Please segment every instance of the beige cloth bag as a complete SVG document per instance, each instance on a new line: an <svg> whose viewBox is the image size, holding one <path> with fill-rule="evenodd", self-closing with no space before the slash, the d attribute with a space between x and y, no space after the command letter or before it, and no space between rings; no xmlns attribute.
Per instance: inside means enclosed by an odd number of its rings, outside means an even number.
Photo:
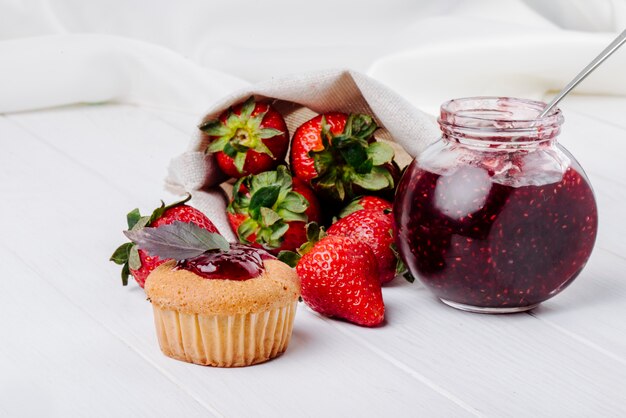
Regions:
<svg viewBox="0 0 626 418"><path fill-rule="evenodd" d="M390 142L396 150L396 159L402 168L428 145L439 137L439 130L433 117L416 109L397 93L364 74L347 70L333 70L271 79L235 92L214 104L201 122L215 118L231 105L244 101L253 94L258 99L272 100L273 105L285 118L290 134L302 123L320 113L334 111L349 113L365 113L373 116L381 128L375 134L377 139ZM224 212L228 199L223 187L218 187L227 179L218 169L213 157L204 153L208 143L207 137L199 129L197 136L193 138L187 151L171 161L165 187L175 193L190 192L193 196L191 204L206 213L228 240L235 240Z"/></svg>

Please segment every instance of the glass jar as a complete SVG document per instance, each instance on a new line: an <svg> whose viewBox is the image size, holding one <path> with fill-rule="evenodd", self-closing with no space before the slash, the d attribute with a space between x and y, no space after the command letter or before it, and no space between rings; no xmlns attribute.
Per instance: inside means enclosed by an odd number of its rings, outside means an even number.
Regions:
<svg viewBox="0 0 626 418"><path fill-rule="evenodd" d="M545 103L512 98L478 97L452 100L442 104L439 122L443 138L430 146L408 166L399 184L394 205L396 245L409 271L446 304L459 309L487 313L505 313L529 310L560 292L575 279L587 262L595 242L597 230L597 206L588 178L574 157L556 141L564 118L558 109L542 119L535 119L544 107Z"/></svg>

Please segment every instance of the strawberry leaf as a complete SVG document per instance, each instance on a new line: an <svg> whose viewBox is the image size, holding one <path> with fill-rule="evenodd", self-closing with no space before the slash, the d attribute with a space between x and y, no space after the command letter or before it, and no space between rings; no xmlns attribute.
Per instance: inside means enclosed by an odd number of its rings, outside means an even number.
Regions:
<svg viewBox="0 0 626 418"><path fill-rule="evenodd" d="M410 283L414 283L415 279L408 270L408 269L404 263L401 258L398 250L395 243L390 244L390 248L396 258L396 266L395 271L396 275L402 275ZM393 236L393 230L390 229L389 234Z"/></svg>
<svg viewBox="0 0 626 418"><path fill-rule="evenodd" d="M335 165L335 157L333 152L327 148L325 148L318 151L312 150L308 152L308 156L314 160L314 167L317 173L321 173L332 172Z"/></svg>
<svg viewBox="0 0 626 418"><path fill-rule="evenodd" d="M283 131L277 130L279 129L269 128L264 128L259 131L259 138L262 139L268 139L283 134Z"/></svg>
<svg viewBox="0 0 626 418"><path fill-rule="evenodd" d="M388 172L380 167L373 167L371 172L364 174L354 174L352 177L353 182L358 185L365 189L370 190L380 190L389 187L393 187L393 179L390 183Z"/></svg>
<svg viewBox="0 0 626 418"><path fill-rule="evenodd" d="M244 171L244 167L247 155L245 152L236 152L234 160L234 164L236 168L239 173L243 173Z"/></svg>
<svg viewBox="0 0 626 418"><path fill-rule="evenodd" d="M328 148L333 137L330 127L327 122L325 116L322 116L321 122L320 127L321 125L321 134L322 144L324 149ZM310 152L309 155L311 154Z"/></svg>
<svg viewBox="0 0 626 418"><path fill-rule="evenodd" d="M190 200L192 196L188 193L186 197L182 200L171 204L166 206L164 202L161 199L161 206L154 210L150 216L147 221L143 220L143 216L135 226L135 230L140 229L138 226L141 223L143 223L142 227L149 225L161 218L166 211L174 207L182 205L186 203Z"/></svg>
<svg viewBox="0 0 626 418"><path fill-rule="evenodd" d="M284 222L290 222L295 221L302 222L306 222L308 219L307 215L303 213L296 213L285 209L281 209L277 211L277 213Z"/></svg>
<svg viewBox="0 0 626 418"><path fill-rule="evenodd" d="M261 207L265 207L270 208L275 204L279 194L280 190L280 185L275 185L271 186L264 187L255 192L250 201L249 209L250 215L254 218L258 218L259 213Z"/></svg>
<svg viewBox="0 0 626 418"><path fill-rule="evenodd" d="M206 151L208 153L213 153L221 151L223 151L225 147L229 142L231 137L227 136L223 136L218 139L210 143Z"/></svg>
<svg viewBox="0 0 626 418"><path fill-rule="evenodd" d="M323 148L309 151L308 155L312 160L317 175L311 181L311 185L325 197L341 202L354 197L354 193L360 190L356 186L366 190L392 190L394 186L394 179L387 164L393 164L394 150L387 144L378 142L372 137L378 127L373 118L367 115L353 114L347 116L346 123L342 132L338 134L332 133L324 115L321 119L321 136Z"/></svg>
<svg viewBox="0 0 626 418"><path fill-rule="evenodd" d="M139 221L141 217L140 212L138 208L136 208L127 214L127 219L128 229L132 229L135 225Z"/></svg>
<svg viewBox="0 0 626 418"><path fill-rule="evenodd" d="M326 236L326 232L324 228L315 222L311 222L306 225L306 230L307 240L312 244L316 243L320 240Z"/></svg>
<svg viewBox="0 0 626 418"><path fill-rule="evenodd" d="M289 225L281 222L275 225L272 231L270 239L270 246L271 244L275 248L279 246L282 240L282 238L289 228Z"/></svg>
<svg viewBox="0 0 626 418"><path fill-rule="evenodd" d="M257 243L267 243L267 245L271 245L271 242L272 232L271 228L263 228L258 230L256 240Z"/></svg>
<svg viewBox="0 0 626 418"><path fill-rule="evenodd" d="M343 208L339 214L339 218L342 218L347 216L350 214L359 210L363 210L365 208L359 203L360 199L358 198L349 203L348 205Z"/></svg>
<svg viewBox="0 0 626 418"><path fill-rule="evenodd" d="M259 228L258 222L250 217L243 222L239 225L237 232L238 237L244 242L247 243L248 241L248 237L252 234L256 232Z"/></svg>
<svg viewBox="0 0 626 418"><path fill-rule="evenodd" d="M110 258L110 260L116 264L120 265L124 265L129 259L129 253L131 248L134 244L131 242L127 242L118 247L114 252Z"/></svg>
<svg viewBox="0 0 626 418"><path fill-rule="evenodd" d="M353 120L353 128L355 132L355 136L365 139L371 137L378 128L378 126L371 116L360 114L355 116Z"/></svg>
<svg viewBox="0 0 626 418"><path fill-rule="evenodd" d="M371 158L374 166L379 166L391 162L395 154L393 149L390 145L380 142L374 142L368 146L366 152L369 158Z"/></svg>
<svg viewBox="0 0 626 418"><path fill-rule="evenodd" d="M228 115L226 119L225 126L231 127L240 125L239 124L240 118L241 117L233 112L233 108L232 107L228 109Z"/></svg>
<svg viewBox="0 0 626 418"><path fill-rule="evenodd" d="M263 121L271 107L266 104L256 107L260 104L256 102L254 96L250 96L241 106L238 114L236 114L233 107L229 108L219 119L205 122L198 127L207 135L213 137L213 142L208 145L206 152L210 153L221 152L234 159L234 164L239 173L243 173L246 156L249 150L275 158L271 150L264 144L263 140L281 135L287 136L285 132L272 128L263 128Z"/></svg>
<svg viewBox="0 0 626 418"><path fill-rule="evenodd" d="M365 148L359 144L355 143L345 147L340 148L341 155L348 164L353 167L359 167L365 161L368 159L368 154Z"/></svg>
<svg viewBox="0 0 626 418"><path fill-rule="evenodd" d="M278 209L284 209L296 213L304 213L309 206L309 203L306 198L299 193L293 191L289 191L278 206Z"/></svg>
<svg viewBox="0 0 626 418"><path fill-rule="evenodd" d="M372 158L368 158L359 165L354 167L355 172L359 174L364 174L368 173L372 170L374 166Z"/></svg>
<svg viewBox="0 0 626 418"><path fill-rule="evenodd" d="M128 284L128 278L130 274L129 265L126 263L125 263L122 268L121 275L123 286L127 286Z"/></svg>
<svg viewBox="0 0 626 418"><path fill-rule="evenodd" d="M276 159L275 158L273 154L269 148L264 144L262 140L258 140L253 148L255 152L266 154L272 158L272 159Z"/></svg>
<svg viewBox="0 0 626 418"><path fill-rule="evenodd" d="M338 196L340 201L344 201L346 198L346 188L343 182L342 181L340 181L335 184L337 196Z"/></svg>
<svg viewBox="0 0 626 418"><path fill-rule="evenodd" d="M137 270L141 268L141 261L139 256L138 249L136 245L133 245L130 250L129 253L128 264L129 268L133 270Z"/></svg>
<svg viewBox="0 0 626 418"><path fill-rule="evenodd" d="M193 223L186 223L178 221L174 221L173 223L155 228L146 227L140 230L130 231L124 231L125 235L140 248L152 256L156 256L163 259L170 259L181 260L195 257L207 251L214 250L218 250L225 251L229 249L229 243L219 234L209 232Z"/></svg>
<svg viewBox="0 0 626 418"><path fill-rule="evenodd" d="M214 136L221 137L227 134L230 130L219 120L209 120L199 126L199 129L209 136Z"/></svg>
<svg viewBox="0 0 626 418"><path fill-rule="evenodd" d="M261 112L256 114L255 116L251 117L247 120L242 120L242 123L245 123L245 125L249 131L253 132L257 132L261 129L261 125L265 116L267 113L267 111L263 112Z"/></svg>
<svg viewBox="0 0 626 418"><path fill-rule="evenodd" d="M302 256L311 251L311 250L317 242L326 236L325 230L321 227L315 222L311 222L306 225L306 231L307 241L298 248L297 253Z"/></svg>
<svg viewBox="0 0 626 418"><path fill-rule="evenodd" d="M277 258L294 269L301 257L301 255L295 252L291 251L286 251L284 250L279 252Z"/></svg>
<svg viewBox="0 0 626 418"><path fill-rule="evenodd" d="M292 181L292 176L287 167L287 166L283 165L279 165L276 169L276 182L280 183L282 187L291 187L293 182Z"/></svg>
<svg viewBox="0 0 626 418"><path fill-rule="evenodd" d="M265 207L261 207L260 210L261 218L263 225L267 226L271 226L275 224L276 222L281 220L281 217L276 212L269 208Z"/></svg>
<svg viewBox="0 0 626 418"><path fill-rule="evenodd" d="M275 185L277 176L277 171L267 171L248 177L247 180L250 183L248 188L251 192L255 192L263 188L263 187Z"/></svg>
<svg viewBox="0 0 626 418"><path fill-rule="evenodd" d="M237 181L233 188L233 196L228 208L229 212L235 214L243 214L247 219L242 222L236 231L241 242L249 242L250 235L255 234L254 241L266 248L279 248L284 240L284 235L288 231L290 222L294 221L306 223L309 219L305 212L309 206L307 199L299 193L293 191L292 176L286 166L280 165L273 171L268 171L244 177Z"/></svg>
<svg viewBox="0 0 626 418"><path fill-rule="evenodd" d="M226 155L232 158L233 158L237 155L237 151L234 147L230 139L224 144L224 146L222 150Z"/></svg>
<svg viewBox="0 0 626 418"><path fill-rule="evenodd" d="M254 96L251 96L243 103L239 117L239 119L244 121L249 119L251 116L256 106Z"/></svg>
<svg viewBox="0 0 626 418"><path fill-rule="evenodd" d="M141 229L145 227L150 223L151 217L149 216L143 216L137 221L131 229L132 230L136 230Z"/></svg>

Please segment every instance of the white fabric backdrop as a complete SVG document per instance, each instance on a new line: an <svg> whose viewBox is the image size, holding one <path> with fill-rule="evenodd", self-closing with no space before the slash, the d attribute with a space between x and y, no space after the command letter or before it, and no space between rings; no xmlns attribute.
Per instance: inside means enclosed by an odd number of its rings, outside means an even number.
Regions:
<svg viewBox="0 0 626 418"><path fill-rule="evenodd" d="M285 0L165 1L0 0L0 112L22 111L81 102L116 101L176 109L200 115L213 101L247 83L287 74L327 68L345 67L365 72L389 86L421 108L434 113L439 103L448 98L484 94L512 95L536 98L559 88L626 26L626 0L451 0L434 2L423 0L350 1L322 0L298 6ZM617 54L580 87L578 93L626 94L626 49Z"/></svg>

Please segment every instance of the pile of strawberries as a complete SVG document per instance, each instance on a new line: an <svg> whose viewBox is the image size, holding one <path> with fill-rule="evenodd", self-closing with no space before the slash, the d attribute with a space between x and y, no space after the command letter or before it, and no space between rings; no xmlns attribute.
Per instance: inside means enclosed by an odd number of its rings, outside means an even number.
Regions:
<svg viewBox="0 0 626 418"><path fill-rule="evenodd" d="M269 104L252 98L228 109L217 118L200 125L208 141L207 152L214 154L219 168L229 176L236 179L227 212L231 227L241 242L266 249L295 268L301 281L302 297L306 304L322 315L339 318L364 326L377 326L384 320L384 306L381 287L405 270L394 249L391 202L400 174L391 146L375 139L373 135L378 127L371 116L333 112L319 115L299 126L291 138L282 115ZM124 265L123 276L131 272L141 286L149 272L162 262L148 257L128 243L117 249L111 260ZM188 218L190 207L183 201L169 207L161 206L157 217L142 217L139 227L170 223L177 219L179 210ZM216 227L203 215L204 219L191 220L214 233ZM137 227L138 212L129 216L129 228ZM289 152L289 166L284 162Z"/></svg>

